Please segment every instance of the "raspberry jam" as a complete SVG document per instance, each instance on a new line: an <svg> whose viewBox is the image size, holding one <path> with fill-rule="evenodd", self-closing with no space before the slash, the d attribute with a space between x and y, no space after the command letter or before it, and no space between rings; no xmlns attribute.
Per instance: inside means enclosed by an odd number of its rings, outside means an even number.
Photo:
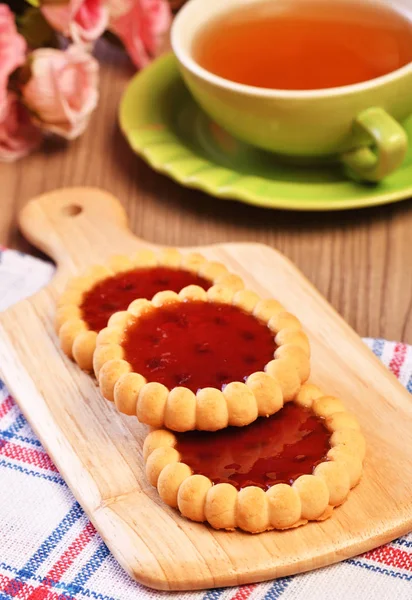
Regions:
<svg viewBox="0 0 412 600"><path fill-rule="evenodd" d="M150 299L159 291L169 290L177 292L189 285L197 285L206 290L213 286L212 282L186 270L159 266L147 268L139 268L114 275L98 283L85 294L81 305L82 317L90 329L97 332L106 327L110 316L116 312L125 310L133 300L140 298Z"/></svg>
<svg viewBox="0 0 412 600"><path fill-rule="evenodd" d="M127 330L123 345L126 360L132 365L133 370L141 374L149 381L156 381L171 389L177 386L184 386L195 392L199 389L209 387L221 389L226 384L233 381L243 382L249 375L256 371L262 371L267 363L271 360L276 349L273 334L266 325L248 313L237 307L230 305L197 301L174 303L154 310L141 318Z"/></svg>
<svg viewBox="0 0 412 600"><path fill-rule="evenodd" d="M266 490L277 483L291 483L303 474L311 474L316 465L324 460L330 447L329 442L330 434L324 425L323 420L315 416L313 412L292 402L285 405L280 411L268 418L260 418L246 427L231 427L214 432L199 432L175 433L178 441L176 448L181 455L181 461L189 465L195 473L207 476L215 483L229 483L238 489L253 485Z"/></svg>

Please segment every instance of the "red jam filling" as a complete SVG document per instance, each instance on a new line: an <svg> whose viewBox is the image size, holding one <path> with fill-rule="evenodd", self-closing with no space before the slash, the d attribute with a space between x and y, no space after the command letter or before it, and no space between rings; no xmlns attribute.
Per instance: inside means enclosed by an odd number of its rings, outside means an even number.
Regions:
<svg viewBox="0 0 412 600"><path fill-rule="evenodd" d="M195 392L200 388L211 387L220 389L229 382L243 381L253 372L263 370L265 366L273 357L276 346L272 333L267 326L253 316L234 306L230 305L197 301L174 303L152 311L128 328L123 345L126 360L132 365L133 370L145 376L148 381L156 381L171 389L177 386L184 386Z"/></svg>
<svg viewBox="0 0 412 600"><path fill-rule="evenodd" d="M232 427L214 432L191 432L175 434L178 440L176 448L181 455L181 461L189 465L195 473L205 475L215 483L229 483L238 489L253 485L265 490L278 483L290 484L303 474L311 474L316 465L324 460L330 447L329 440L330 434L321 420L309 410L289 402L279 412L268 418L260 418L250 425L240 428Z"/></svg>
<svg viewBox="0 0 412 600"><path fill-rule="evenodd" d="M82 317L90 329L97 332L106 327L110 316L116 312L126 310L131 302L139 298L151 299L156 293L166 290L178 292L188 285L197 285L206 290L212 286L212 282L186 270L158 266L160 267L140 268L117 274L98 283L85 294L81 305Z"/></svg>

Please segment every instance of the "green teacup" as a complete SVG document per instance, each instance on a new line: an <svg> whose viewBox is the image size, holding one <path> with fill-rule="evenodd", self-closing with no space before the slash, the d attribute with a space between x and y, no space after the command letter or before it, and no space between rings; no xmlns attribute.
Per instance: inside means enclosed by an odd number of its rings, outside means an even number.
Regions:
<svg viewBox="0 0 412 600"><path fill-rule="evenodd" d="M259 88L236 83L215 75L201 67L194 59L192 50L194 40L204 24L231 8L261 1L257 0L190 0L177 15L172 30L172 46L185 81L197 101L213 120L237 138L258 147L292 159L314 161L334 158L340 160L345 166L349 175L360 180L377 182L398 168L402 163L406 153L408 142L406 134L400 123L412 113L412 63L384 76L362 83L324 90L292 91ZM396 0L395 4L398 8L408 10L408 0ZM358 0L366 3L373 0Z"/></svg>

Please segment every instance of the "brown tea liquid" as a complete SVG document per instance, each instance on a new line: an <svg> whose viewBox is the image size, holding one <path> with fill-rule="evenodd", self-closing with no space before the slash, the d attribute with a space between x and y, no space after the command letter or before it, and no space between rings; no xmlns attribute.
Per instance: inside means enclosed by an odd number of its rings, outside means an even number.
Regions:
<svg viewBox="0 0 412 600"><path fill-rule="evenodd" d="M370 80L394 71L412 61L412 22L393 9L380 3L368 4L357 1L347 2L340 0L272 0L241 7L223 14L207 25L200 31L193 48L194 58L205 69L228 80L258 87L288 90L310 90L344 86Z"/></svg>

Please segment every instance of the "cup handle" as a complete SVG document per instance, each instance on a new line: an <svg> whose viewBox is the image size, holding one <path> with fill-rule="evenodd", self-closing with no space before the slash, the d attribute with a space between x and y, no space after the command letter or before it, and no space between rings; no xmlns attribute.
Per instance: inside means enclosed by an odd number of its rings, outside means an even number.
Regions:
<svg viewBox="0 0 412 600"><path fill-rule="evenodd" d="M365 109L356 118L353 125L355 134L368 135L372 140L372 146L364 146L342 154L341 159L348 173L352 178L372 182L377 182L396 170L402 163L405 157L408 145L408 139L405 131L400 124L383 109L376 107Z"/></svg>

